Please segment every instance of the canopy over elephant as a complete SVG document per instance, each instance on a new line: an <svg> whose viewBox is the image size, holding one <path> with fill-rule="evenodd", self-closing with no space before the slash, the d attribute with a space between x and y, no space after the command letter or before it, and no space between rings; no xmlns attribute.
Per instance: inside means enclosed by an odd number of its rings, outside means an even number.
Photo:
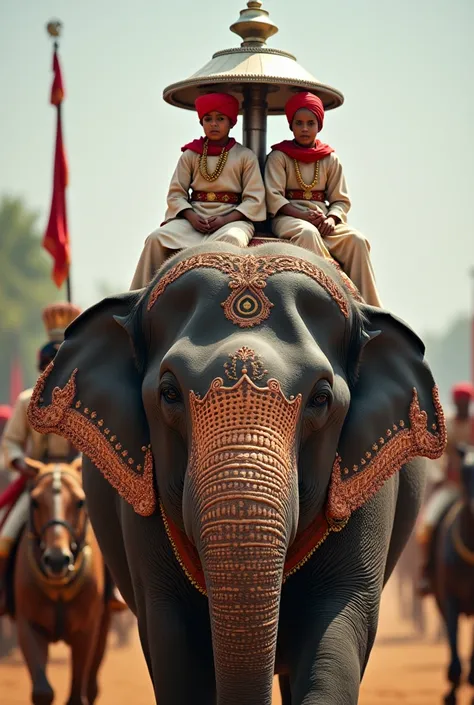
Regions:
<svg viewBox="0 0 474 705"><path fill-rule="evenodd" d="M189 248L167 261L148 288L107 299L86 311L71 325L55 361L39 380L28 412L35 429L62 434L85 453L83 475L91 519L102 550L124 597L137 615L142 645L159 705L198 703L270 705L273 673L283 674L287 702L294 704L354 705L376 632L381 592L413 527L422 496L424 475L421 457L438 458L445 447L445 424L436 386L425 360L423 343L405 324L384 311L361 304L332 264L295 246L276 243L245 250L223 243Z"/></svg>

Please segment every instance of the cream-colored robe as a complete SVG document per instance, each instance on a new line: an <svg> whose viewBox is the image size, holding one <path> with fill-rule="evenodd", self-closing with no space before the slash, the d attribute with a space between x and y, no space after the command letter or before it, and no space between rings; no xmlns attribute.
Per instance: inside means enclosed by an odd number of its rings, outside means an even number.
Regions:
<svg viewBox="0 0 474 705"><path fill-rule="evenodd" d="M34 430L30 425L27 416L27 409L34 389L27 389L20 394L15 404L12 415L6 424L2 438L2 448L6 468L12 468L13 461L27 457L37 460L42 460L46 455L52 458L69 458L71 453L71 446L67 440L54 434L43 435Z"/></svg>
<svg viewBox="0 0 474 705"><path fill-rule="evenodd" d="M334 152L319 161L319 180L312 190L325 191L327 203L302 200L288 200L285 195L286 190L303 190L297 179L294 160L280 151L274 150L268 156L265 169L265 180L267 211L272 220L272 231L279 237L310 250L323 257L334 257L355 284L366 302L375 306L381 306L375 283L375 278L370 258L370 245L364 236L354 229L347 225L347 214L350 209L351 204L341 163ZM327 215L332 215L340 220L332 235L322 238L316 226L304 220L285 215L278 215L281 208L290 203L296 208L318 210ZM299 163L302 179L307 184L311 184L315 175L315 163Z"/></svg>
<svg viewBox="0 0 474 705"><path fill-rule="evenodd" d="M254 234L254 223L266 220L265 190L257 158L251 150L237 143L228 152L228 159L222 172L217 180L209 183L201 174L199 168L200 155L187 149L180 158L170 184L167 201L168 206L165 217L165 224L148 236L133 278L131 290L146 286L151 280L170 252L199 244L207 240L223 240L239 246L246 246ZM227 215L235 210L241 212L247 220L231 222L210 235L204 235L195 230L182 215L183 211L191 208L200 215L206 217ZM241 201L240 205L215 202L190 202L190 194L191 190L200 191L229 192L241 194ZM217 165L218 157L208 157L208 170L211 174Z"/></svg>

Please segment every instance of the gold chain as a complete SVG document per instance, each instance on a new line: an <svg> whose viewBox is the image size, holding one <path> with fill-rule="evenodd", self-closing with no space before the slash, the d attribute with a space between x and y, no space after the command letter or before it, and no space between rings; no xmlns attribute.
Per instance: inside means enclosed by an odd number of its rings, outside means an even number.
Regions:
<svg viewBox="0 0 474 705"><path fill-rule="evenodd" d="M298 183L303 191L305 192L305 199L308 200L308 197L312 197L312 192L314 188L317 184L319 180L319 161L315 162L315 167L314 178L311 184L306 184L303 179L301 173L299 163L297 159L293 159L295 167L296 175Z"/></svg>
<svg viewBox="0 0 474 705"><path fill-rule="evenodd" d="M203 147L203 152L199 160L199 170L204 179L210 182L216 181L221 174L227 161L229 152L223 147L215 169L210 175L207 168L208 146L208 139L205 139Z"/></svg>

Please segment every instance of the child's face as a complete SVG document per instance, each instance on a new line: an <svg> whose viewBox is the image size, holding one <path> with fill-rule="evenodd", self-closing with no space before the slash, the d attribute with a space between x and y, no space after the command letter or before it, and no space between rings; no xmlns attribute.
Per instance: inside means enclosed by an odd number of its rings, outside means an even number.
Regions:
<svg viewBox="0 0 474 705"><path fill-rule="evenodd" d="M296 112L291 128L297 143L303 146L312 146L315 142L318 131L318 123L315 114L308 109L302 108Z"/></svg>
<svg viewBox="0 0 474 705"><path fill-rule="evenodd" d="M209 141L218 142L227 138L231 128L231 123L228 117L216 111L212 111L211 113L205 115L202 121L205 134Z"/></svg>

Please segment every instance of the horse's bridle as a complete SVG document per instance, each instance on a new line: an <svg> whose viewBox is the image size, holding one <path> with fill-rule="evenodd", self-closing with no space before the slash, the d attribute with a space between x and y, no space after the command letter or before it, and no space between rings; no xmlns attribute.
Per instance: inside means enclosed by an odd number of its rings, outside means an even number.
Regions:
<svg viewBox="0 0 474 705"><path fill-rule="evenodd" d="M67 530L71 538L70 548L74 559L74 565L86 545L89 518L87 509L84 509L85 513L84 528L79 536L76 530L68 521L53 518L48 521L37 531L35 527L33 503L30 500L29 513L29 529L28 536L31 540L35 541L41 550L44 550L44 535L49 528L56 526L61 526ZM68 475L75 480L73 473L63 470L56 469L51 471L43 473L38 477L30 491L34 490L45 477L53 476L53 495L61 492L62 485L61 480L63 475Z"/></svg>

